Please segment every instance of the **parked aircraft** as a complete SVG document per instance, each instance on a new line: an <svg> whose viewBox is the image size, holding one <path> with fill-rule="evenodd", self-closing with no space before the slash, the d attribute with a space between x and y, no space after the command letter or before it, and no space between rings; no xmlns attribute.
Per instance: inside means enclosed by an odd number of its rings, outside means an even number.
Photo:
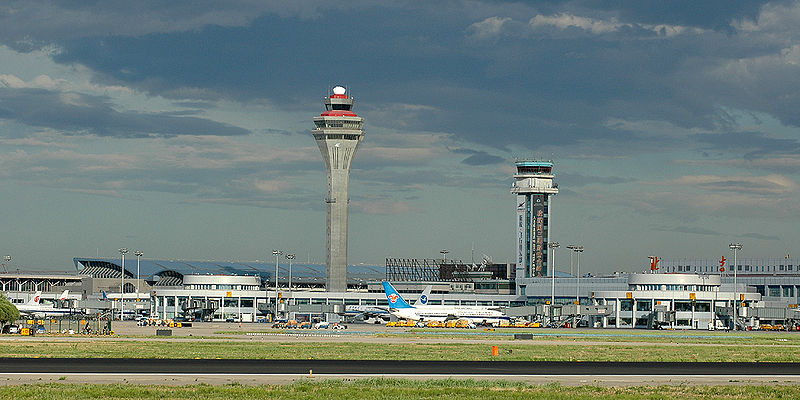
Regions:
<svg viewBox="0 0 800 400"><path fill-rule="evenodd" d="M428 305L427 303L411 305L406 302L403 298L389 282L382 282L389 304L388 312L400 319L408 319L416 321L428 321L432 320L443 321L457 319L466 319L473 323L478 324L492 325L497 324L501 321L509 321L510 317L506 315L497 307L475 306Z"/></svg>
<svg viewBox="0 0 800 400"><path fill-rule="evenodd" d="M389 312L389 306L379 305L347 305L345 314L351 316L363 315L365 319L375 320L382 319L388 321L390 313ZM432 285L427 285L419 297L415 302L413 306L423 306L427 304L432 289Z"/></svg>
<svg viewBox="0 0 800 400"><path fill-rule="evenodd" d="M80 314L80 311L71 308L57 307L52 303L48 304L41 304L41 291L37 291L29 301L23 304L16 306L20 313L19 314L36 317L42 317L61 316L75 314ZM62 302L66 301L69 291L66 290L60 295L58 300Z"/></svg>

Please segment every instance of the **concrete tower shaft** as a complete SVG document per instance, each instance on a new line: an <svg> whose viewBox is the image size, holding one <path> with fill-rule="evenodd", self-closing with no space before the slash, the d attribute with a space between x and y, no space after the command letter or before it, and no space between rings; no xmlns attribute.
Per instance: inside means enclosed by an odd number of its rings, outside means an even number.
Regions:
<svg viewBox="0 0 800 400"><path fill-rule="evenodd" d="M553 182L554 176L552 172L553 165L552 161L519 160L515 163L517 169L510 192L517 195L517 219L516 223L517 239L516 278L547 276L549 269L548 246L550 235L550 217L552 213L552 204L551 197L558 193L558 186Z"/></svg>
<svg viewBox="0 0 800 400"><path fill-rule="evenodd" d="M326 111L314 119L315 128L312 133L318 145L325 163L327 179L327 223L326 246L326 291L344 292L347 288L348 217L349 195L349 177L352 161L358 146L364 136L363 124L365 120L351 111L354 100L346 95L344 87L338 86L332 89L334 93L324 99Z"/></svg>

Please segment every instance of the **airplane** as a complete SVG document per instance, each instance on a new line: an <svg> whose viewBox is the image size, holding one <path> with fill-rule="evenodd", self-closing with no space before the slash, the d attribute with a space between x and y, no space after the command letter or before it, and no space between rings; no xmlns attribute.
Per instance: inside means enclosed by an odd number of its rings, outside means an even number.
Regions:
<svg viewBox="0 0 800 400"><path fill-rule="evenodd" d="M440 321L444 321L456 319L466 319L475 324L492 325L500 323L500 321L510 321L511 318L505 314L497 307L475 306L428 305L427 304L427 296L422 304L409 305L388 281L382 282L389 304L389 313L400 319L407 319L417 321L428 321L433 320Z"/></svg>
<svg viewBox="0 0 800 400"><path fill-rule="evenodd" d="M44 304L40 303L42 291L37 291L29 301L23 304L16 306L20 313L19 314L36 317L42 317L59 316L75 314L80 314L80 311L70 308L65 308L57 307L53 304ZM66 301L68 296L69 290L65 290L59 297L60 302Z"/></svg>
<svg viewBox="0 0 800 400"><path fill-rule="evenodd" d="M347 305L346 308L345 315L353 316L362 315L367 319L380 319L388 321L390 315L388 306L364 305ZM417 300L415 301L414 306L422 306L427 304L432 289L432 285L427 285ZM375 322L379 323L380 321Z"/></svg>

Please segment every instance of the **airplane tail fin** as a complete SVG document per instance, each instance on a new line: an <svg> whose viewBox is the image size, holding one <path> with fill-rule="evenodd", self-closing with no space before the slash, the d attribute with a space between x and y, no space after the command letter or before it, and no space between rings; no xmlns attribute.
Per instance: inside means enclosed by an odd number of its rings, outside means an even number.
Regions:
<svg viewBox="0 0 800 400"><path fill-rule="evenodd" d="M69 290L66 290L60 295L59 300L61 300L62 301L67 299L68 294Z"/></svg>
<svg viewBox="0 0 800 400"><path fill-rule="evenodd" d="M41 295L42 293L41 291L37 291L30 300L29 299L27 303L26 301L26 305L38 305L40 302Z"/></svg>
<svg viewBox="0 0 800 400"><path fill-rule="evenodd" d="M382 282L387 298L389 302L389 306L393 308L414 308L407 303L392 285L388 281Z"/></svg>
<svg viewBox="0 0 800 400"><path fill-rule="evenodd" d="M423 291L419 298L418 298L414 304L415 307L427 305L430 295L432 289L432 285L428 285Z"/></svg>

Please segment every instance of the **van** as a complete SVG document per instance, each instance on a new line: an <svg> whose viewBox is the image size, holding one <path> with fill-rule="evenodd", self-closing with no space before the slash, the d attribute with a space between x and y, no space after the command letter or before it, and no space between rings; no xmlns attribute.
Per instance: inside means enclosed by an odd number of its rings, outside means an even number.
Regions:
<svg viewBox="0 0 800 400"><path fill-rule="evenodd" d="M12 325L7 325L2 328L2 333L5 334L16 334L20 333L20 329L18 325L10 324Z"/></svg>

